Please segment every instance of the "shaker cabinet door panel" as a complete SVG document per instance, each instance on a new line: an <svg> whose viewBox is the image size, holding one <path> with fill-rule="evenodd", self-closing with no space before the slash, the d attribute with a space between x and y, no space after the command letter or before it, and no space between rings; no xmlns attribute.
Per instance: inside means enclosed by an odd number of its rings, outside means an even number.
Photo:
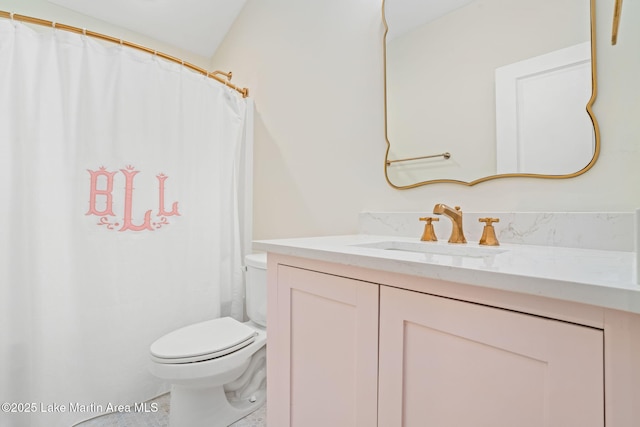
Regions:
<svg viewBox="0 0 640 427"><path fill-rule="evenodd" d="M515 312L393 288L381 286L380 297L379 410L378 427L604 427L603 334L601 330Z"/></svg>
<svg viewBox="0 0 640 427"><path fill-rule="evenodd" d="M278 395L277 400L288 407L280 412L288 419L278 420L277 425L305 427L370 427L376 425L377 411L378 286L365 282L286 266L278 265L278 331L281 360L277 363L288 368L282 373L282 378L273 379L281 382L283 392L286 396Z"/></svg>

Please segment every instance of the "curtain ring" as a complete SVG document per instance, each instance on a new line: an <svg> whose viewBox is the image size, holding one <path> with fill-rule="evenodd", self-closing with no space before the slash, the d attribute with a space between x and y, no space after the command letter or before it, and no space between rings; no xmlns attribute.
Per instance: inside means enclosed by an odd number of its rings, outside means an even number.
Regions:
<svg viewBox="0 0 640 427"><path fill-rule="evenodd" d="M14 12L10 12L10 20L13 21L14 21Z"/></svg>
<svg viewBox="0 0 640 427"><path fill-rule="evenodd" d="M56 29L56 23L54 20L51 25L53 29Z"/></svg>

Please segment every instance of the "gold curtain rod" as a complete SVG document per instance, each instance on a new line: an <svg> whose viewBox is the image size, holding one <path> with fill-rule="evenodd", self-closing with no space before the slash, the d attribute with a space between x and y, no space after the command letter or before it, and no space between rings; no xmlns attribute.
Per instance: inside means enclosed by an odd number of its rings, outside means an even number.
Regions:
<svg viewBox="0 0 640 427"><path fill-rule="evenodd" d="M439 154L431 155L417 157L407 158L392 160L387 160L386 164L389 166L394 163L409 161L424 159L442 157L445 159L449 159L452 155L448 152L447 152Z"/></svg>
<svg viewBox="0 0 640 427"><path fill-rule="evenodd" d="M245 99L249 94L248 88L240 88L229 82L232 76L231 72L226 73L221 71L216 71L210 72L204 69L175 57L152 49L144 46L106 35L81 28L71 26L28 16L16 14L0 10L0 17L42 26L45 26L85 35L113 43L119 44L155 55L167 60L181 65L215 80L227 86L240 93ZM227 78L226 80L218 76L219 74L223 75Z"/></svg>

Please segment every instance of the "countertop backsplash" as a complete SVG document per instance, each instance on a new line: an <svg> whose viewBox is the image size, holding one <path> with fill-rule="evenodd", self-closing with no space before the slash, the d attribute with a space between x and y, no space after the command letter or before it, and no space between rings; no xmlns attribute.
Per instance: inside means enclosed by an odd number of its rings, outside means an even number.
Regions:
<svg viewBox="0 0 640 427"><path fill-rule="evenodd" d="M467 212L463 210L463 225L466 238L469 244L477 243L481 236L484 225L477 220L486 217L499 218L499 222L493 224L499 241L503 243L508 243L576 248L634 252L635 248L636 220L636 212L608 212L604 213L576 212ZM435 215L427 212L364 212L359 215L360 234L387 235L421 238L425 222L419 221L419 217L436 217L440 220L433 223L438 240L448 240L451 230L451 222L447 217Z"/></svg>

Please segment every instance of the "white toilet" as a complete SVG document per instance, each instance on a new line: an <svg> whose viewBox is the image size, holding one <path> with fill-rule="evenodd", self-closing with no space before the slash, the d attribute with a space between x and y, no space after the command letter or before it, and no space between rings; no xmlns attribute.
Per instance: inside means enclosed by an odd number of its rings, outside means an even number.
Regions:
<svg viewBox="0 0 640 427"><path fill-rule="evenodd" d="M253 254L245 257L246 273L246 309L250 322L242 323L228 317L207 321L181 328L162 337L153 343L150 348L152 362L149 371L155 376L171 383L170 427L226 427L262 406L266 398L266 254Z"/></svg>

